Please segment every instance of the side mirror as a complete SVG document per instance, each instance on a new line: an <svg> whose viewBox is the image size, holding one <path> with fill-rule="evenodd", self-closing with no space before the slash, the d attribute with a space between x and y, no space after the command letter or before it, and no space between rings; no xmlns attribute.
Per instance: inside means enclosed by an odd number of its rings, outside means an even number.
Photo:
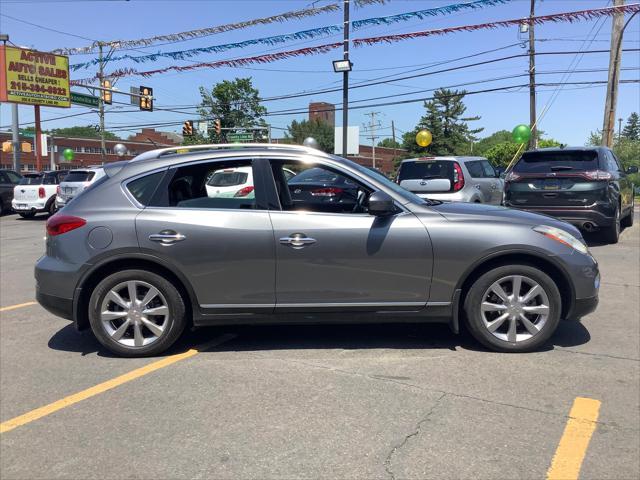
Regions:
<svg viewBox="0 0 640 480"><path fill-rule="evenodd" d="M626 171L627 174L631 174L638 173L638 167L636 166L631 166L627 168Z"/></svg>
<svg viewBox="0 0 640 480"><path fill-rule="evenodd" d="M376 191L371 194L369 198L368 204L368 208L369 214L377 216L386 216L395 214L397 210L396 209L393 199L389 195L384 192L380 191Z"/></svg>

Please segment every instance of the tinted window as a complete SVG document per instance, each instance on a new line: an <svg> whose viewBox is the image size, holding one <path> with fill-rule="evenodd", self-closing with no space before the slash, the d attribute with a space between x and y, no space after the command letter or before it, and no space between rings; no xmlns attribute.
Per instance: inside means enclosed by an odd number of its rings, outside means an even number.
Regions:
<svg viewBox="0 0 640 480"><path fill-rule="evenodd" d="M142 205L148 205L153 195L165 172L163 171L144 176L129 182L127 188L134 198ZM108 177L104 176L105 180Z"/></svg>
<svg viewBox="0 0 640 480"><path fill-rule="evenodd" d="M8 177L3 173L5 172L0 172L0 183L10 183Z"/></svg>
<svg viewBox="0 0 640 480"><path fill-rule="evenodd" d="M617 161L615 157L611 151L606 151L607 169L608 171L612 172L616 172L620 169Z"/></svg>
<svg viewBox="0 0 640 480"><path fill-rule="evenodd" d="M312 168L309 168L299 173L293 178L290 179L290 184L316 183L319 184L340 184L349 183L354 184L348 178L336 172L320 167L316 167Z"/></svg>
<svg viewBox="0 0 640 480"><path fill-rule="evenodd" d="M64 179L65 182L87 182L92 180L96 174L92 171L88 171L84 172L80 171L78 172L70 172Z"/></svg>
<svg viewBox="0 0 640 480"><path fill-rule="evenodd" d="M423 179L444 178L453 181L454 171L453 162L445 160L426 160L422 161L402 162L398 177L399 181L415 179Z"/></svg>
<svg viewBox="0 0 640 480"><path fill-rule="evenodd" d="M598 170L598 159L597 150L587 151L577 150L579 151L541 151L525 152L522 157L513 168L513 171L519 173L539 173L562 172Z"/></svg>
<svg viewBox="0 0 640 480"><path fill-rule="evenodd" d="M43 176L41 175L26 175L21 179L19 184L22 185L38 185L42 184L43 180Z"/></svg>
<svg viewBox="0 0 640 480"><path fill-rule="evenodd" d="M231 186L240 185L246 183L248 178L248 173L239 171L229 170L231 171L221 171L215 172L207 183L210 186L216 186L220 187L225 186Z"/></svg>
<svg viewBox="0 0 640 480"><path fill-rule="evenodd" d="M484 172L480 161L472 161L470 162L465 162L465 165L471 176L471 177L478 178L484 177Z"/></svg>
<svg viewBox="0 0 640 480"><path fill-rule="evenodd" d="M48 185L54 185L59 183L58 180L58 176L55 174L45 174L44 177L43 184Z"/></svg>
<svg viewBox="0 0 640 480"><path fill-rule="evenodd" d="M485 175L485 177L492 178L496 178L497 176L495 169L493 167L488 161L485 160L481 162Z"/></svg>
<svg viewBox="0 0 640 480"><path fill-rule="evenodd" d="M12 171L6 171L5 173L9 179L12 183L19 183L22 177L16 173Z"/></svg>

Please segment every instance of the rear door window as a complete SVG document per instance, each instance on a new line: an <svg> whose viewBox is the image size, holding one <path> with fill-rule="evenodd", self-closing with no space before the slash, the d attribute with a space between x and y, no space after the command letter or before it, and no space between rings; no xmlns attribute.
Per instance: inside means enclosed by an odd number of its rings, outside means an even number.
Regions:
<svg viewBox="0 0 640 480"><path fill-rule="evenodd" d="M559 173L567 173L596 170L599 168L597 151L593 150L575 150L573 151L541 151L525 152L522 157L514 167L513 171L517 173L532 174L540 173L545 174L554 172Z"/></svg>

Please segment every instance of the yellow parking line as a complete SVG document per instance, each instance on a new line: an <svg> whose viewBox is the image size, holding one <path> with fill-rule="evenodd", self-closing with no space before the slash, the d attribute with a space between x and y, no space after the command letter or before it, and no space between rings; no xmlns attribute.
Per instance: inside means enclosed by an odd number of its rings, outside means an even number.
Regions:
<svg viewBox="0 0 640 480"><path fill-rule="evenodd" d="M6 421L0 424L0 434L7 432L16 428L34 421L60 410L109 390L180 361L194 356L200 352L221 344L233 339L236 335L226 334L209 343L203 345L195 349L191 349L183 353L172 355L139 368L117 377L94 386L69 396Z"/></svg>
<svg viewBox="0 0 640 480"><path fill-rule="evenodd" d="M592 435L596 428L601 402L594 399L577 397L572 406L566 426L547 474L547 480L571 480L578 479L583 460L590 442Z"/></svg>
<svg viewBox="0 0 640 480"><path fill-rule="evenodd" d="M27 302L25 303L8 306L4 307L0 307L0 312L8 311L12 310L29 306L35 305L38 303L34 301L30 301L32 302Z"/></svg>

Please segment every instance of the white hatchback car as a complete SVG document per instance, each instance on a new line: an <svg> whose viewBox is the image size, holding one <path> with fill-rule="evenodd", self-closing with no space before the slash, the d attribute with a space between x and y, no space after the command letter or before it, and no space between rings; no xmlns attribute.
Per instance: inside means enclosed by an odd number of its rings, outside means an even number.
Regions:
<svg viewBox="0 0 640 480"><path fill-rule="evenodd" d="M59 209L63 207L69 202L92 184L101 178L105 175L104 169L100 167L96 168L78 169L71 170L58 187L55 203L57 208Z"/></svg>
<svg viewBox="0 0 640 480"><path fill-rule="evenodd" d="M231 196L238 197L246 197L253 193L254 188L252 167L238 167L219 170L214 172L207 181L206 185L206 189L208 197L217 197L222 196L227 197Z"/></svg>

